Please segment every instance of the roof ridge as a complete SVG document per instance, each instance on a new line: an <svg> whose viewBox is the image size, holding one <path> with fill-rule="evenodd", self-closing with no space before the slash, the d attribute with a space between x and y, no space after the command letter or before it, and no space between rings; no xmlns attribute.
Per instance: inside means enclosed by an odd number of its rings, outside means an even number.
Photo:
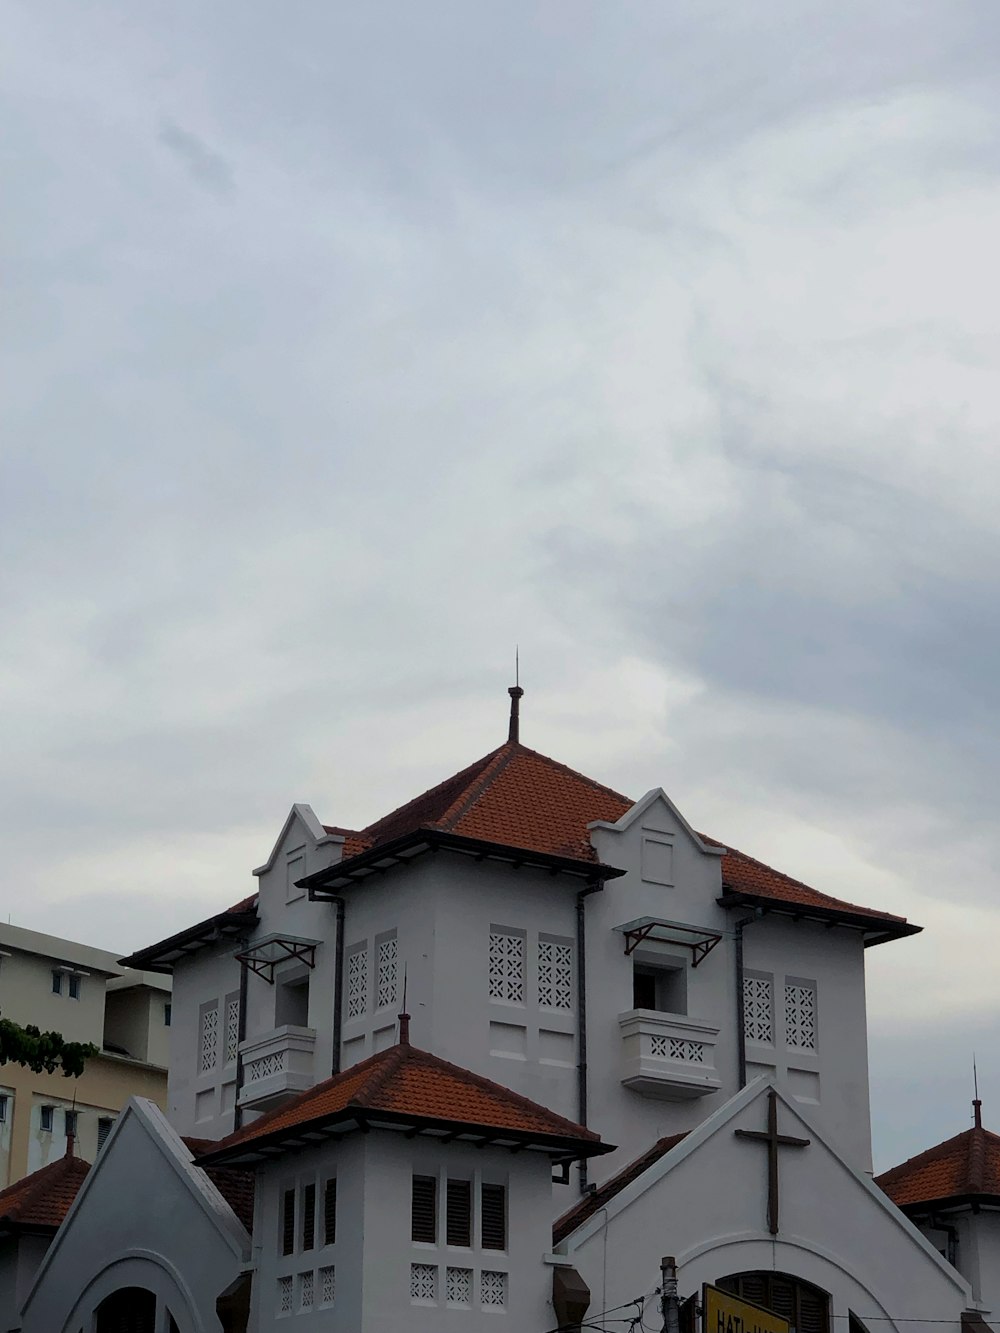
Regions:
<svg viewBox="0 0 1000 1333"><path fill-rule="evenodd" d="M971 1129L968 1147L968 1161L967 1165L968 1181L971 1192L978 1193L983 1191L984 1172L986 1155L985 1132L981 1126L975 1126Z"/></svg>
<svg viewBox="0 0 1000 1333"><path fill-rule="evenodd" d="M468 774L471 783L488 763L505 747L506 743L451 775L404 802L357 831L360 836L365 837L371 830L388 821L409 807L432 796L443 788Z"/></svg>
<svg viewBox="0 0 1000 1333"><path fill-rule="evenodd" d="M521 752L543 761L562 772L582 781L592 788L623 802L629 807L635 804L634 799L602 783L562 762L515 741L514 743Z"/></svg>
<svg viewBox="0 0 1000 1333"><path fill-rule="evenodd" d="M364 1106L373 1101L383 1089L388 1081L405 1061L408 1053L414 1049L399 1042L376 1054L381 1057L381 1062L374 1066L349 1104Z"/></svg>
<svg viewBox="0 0 1000 1333"><path fill-rule="evenodd" d="M504 771L514 756L516 742L507 742L495 752L491 760L467 789L460 793L436 823L437 827L444 829L453 828L477 800L488 790Z"/></svg>
<svg viewBox="0 0 1000 1333"><path fill-rule="evenodd" d="M904 1171L934 1162L959 1146L966 1137L975 1132L971 1127L920 1152L874 1177L875 1183L882 1185L882 1182L891 1183ZM1000 1138L1000 1136L994 1135L991 1137Z"/></svg>

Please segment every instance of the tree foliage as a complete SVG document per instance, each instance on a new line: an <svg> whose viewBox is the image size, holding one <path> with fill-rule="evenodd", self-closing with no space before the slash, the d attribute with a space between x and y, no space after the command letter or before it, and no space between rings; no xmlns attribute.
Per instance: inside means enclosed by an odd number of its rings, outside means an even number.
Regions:
<svg viewBox="0 0 1000 1333"><path fill-rule="evenodd" d="M82 1074L87 1060L101 1053L93 1043L68 1042L58 1033L50 1031L42 1032L34 1025L21 1026L8 1019L0 1018L0 1065L14 1063L38 1073L44 1072L51 1073L60 1067L65 1077L77 1077Z"/></svg>

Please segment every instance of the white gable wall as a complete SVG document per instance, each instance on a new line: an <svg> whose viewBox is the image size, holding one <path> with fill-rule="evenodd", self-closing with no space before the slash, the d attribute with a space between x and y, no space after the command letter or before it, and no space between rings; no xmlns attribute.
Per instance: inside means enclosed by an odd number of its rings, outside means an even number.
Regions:
<svg viewBox="0 0 1000 1333"><path fill-rule="evenodd" d="M660 1256L672 1253L678 1259L681 1297L732 1273L757 1270L785 1271L831 1292L835 1328L846 1328L849 1309L875 1329L892 1328L898 1318L900 1333L935 1333L939 1321L956 1323L973 1298L968 1286L864 1176L851 1170L779 1094L779 1132L812 1139L808 1148L781 1150L779 1171L780 1233L772 1239L766 1224L767 1156L765 1145L736 1137L735 1128L759 1131L766 1126L766 1087L759 1081L671 1152L558 1247L578 1268L593 1291L591 1315L651 1291L657 1283Z"/></svg>

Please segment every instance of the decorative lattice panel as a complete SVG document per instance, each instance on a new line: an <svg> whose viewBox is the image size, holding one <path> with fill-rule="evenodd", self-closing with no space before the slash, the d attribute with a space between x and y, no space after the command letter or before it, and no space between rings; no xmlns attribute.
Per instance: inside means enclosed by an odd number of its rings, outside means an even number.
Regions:
<svg viewBox="0 0 1000 1333"><path fill-rule="evenodd" d="M655 1057L702 1064L706 1062L704 1043L688 1039L677 1038L665 1035L655 1034L650 1039L651 1054Z"/></svg>
<svg viewBox="0 0 1000 1333"><path fill-rule="evenodd" d="M201 1014L200 1055L200 1068L202 1072L209 1071L215 1068L217 1056L219 1028L219 1015L217 1005L204 1009Z"/></svg>
<svg viewBox="0 0 1000 1333"><path fill-rule="evenodd" d="M278 1303L278 1313L283 1315L293 1313L293 1280L291 1276L279 1277L277 1285Z"/></svg>
<svg viewBox="0 0 1000 1333"><path fill-rule="evenodd" d="M491 999L503 1000L520 1004L524 1003L524 937L496 932L491 932L489 942L489 994Z"/></svg>
<svg viewBox="0 0 1000 1333"><path fill-rule="evenodd" d="M300 1273L300 1308L303 1310L312 1310L314 1302L314 1274L312 1270Z"/></svg>
<svg viewBox="0 0 1000 1333"><path fill-rule="evenodd" d="M319 1268L319 1287L320 1305L329 1306L334 1303L336 1292L336 1280L335 1267L331 1265Z"/></svg>
<svg viewBox="0 0 1000 1333"><path fill-rule="evenodd" d="M572 1007L572 946L541 939L539 943L538 964L538 999L541 1006L570 1011Z"/></svg>
<svg viewBox="0 0 1000 1333"><path fill-rule="evenodd" d="M437 1300L437 1269L434 1264L412 1263L411 1267L410 1284L411 1301L433 1302Z"/></svg>
<svg viewBox="0 0 1000 1333"><path fill-rule="evenodd" d="M377 961L377 993L376 1008L382 1009L395 1004L397 997L397 965L398 957L397 940L393 938L379 942Z"/></svg>
<svg viewBox="0 0 1000 1333"><path fill-rule="evenodd" d="M368 956L367 949L360 949L349 955L348 962L348 1018L354 1018L365 1014L367 1004Z"/></svg>
<svg viewBox="0 0 1000 1333"><path fill-rule="evenodd" d="M230 1063L236 1061L239 1043L239 998L232 998L227 1001L225 1020L225 1062Z"/></svg>
<svg viewBox="0 0 1000 1333"><path fill-rule="evenodd" d="M253 1083L282 1072L285 1068L286 1054L285 1050L278 1050L252 1060L248 1061L245 1070L245 1078L247 1083Z"/></svg>
<svg viewBox="0 0 1000 1333"><path fill-rule="evenodd" d="M506 1305L507 1289L507 1273L497 1271L483 1270L481 1274L481 1301L483 1306L487 1308L501 1308Z"/></svg>
<svg viewBox="0 0 1000 1333"><path fill-rule="evenodd" d="M743 986L744 1010L744 1030L746 1040L773 1044L773 1022L772 983L769 978L744 977Z"/></svg>
<svg viewBox="0 0 1000 1333"><path fill-rule="evenodd" d="M816 996L812 986L788 983L784 989L785 1038L788 1046L811 1050L816 1050Z"/></svg>
<svg viewBox="0 0 1000 1333"><path fill-rule="evenodd" d="M446 1299L448 1304L466 1306L471 1305L472 1295L472 1270L465 1268L458 1268L448 1267L446 1271Z"/></svg>

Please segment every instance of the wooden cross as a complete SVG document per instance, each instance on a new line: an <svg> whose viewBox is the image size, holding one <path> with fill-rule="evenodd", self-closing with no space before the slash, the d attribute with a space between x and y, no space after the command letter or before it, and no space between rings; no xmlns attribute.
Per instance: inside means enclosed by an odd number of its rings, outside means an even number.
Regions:
<svg viewBox="0 0 1000 1333"><path fill-rule="evenodd" d="M777 1235L779 1228L779 1188L778 1151L779 1147L794 1147L801 1148L810 1145L810 1139L779 1134L777 1124L777 1101L774 1087L768 1090L768 1119L766 1132L752 1131L740 1129L735 1130L735 1134L739 1137L765 1143L768 1149L768 1223L770 1234Z"/></svg>

